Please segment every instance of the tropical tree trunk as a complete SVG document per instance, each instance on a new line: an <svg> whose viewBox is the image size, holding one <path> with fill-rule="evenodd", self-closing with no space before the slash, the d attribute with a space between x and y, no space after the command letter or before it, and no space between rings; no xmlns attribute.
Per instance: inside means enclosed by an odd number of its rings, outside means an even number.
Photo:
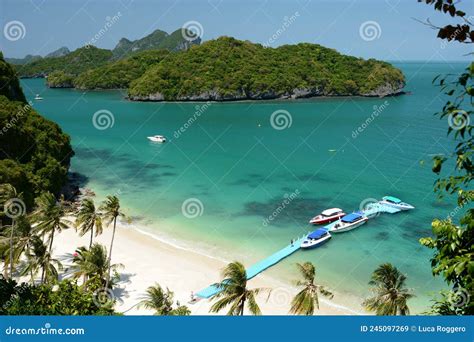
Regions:
<svg viewBox="0 0 474 342"><path fill-rule="evenodd" d="M51 233L49 247L49 252L51 255L52 251L53 242L54 238L55 228L54 227Z"/></svg>
<svg viewBox="0 0 474 342"><path fill-rule="evenodd" d="M16 220L12 219L11 231L10 236L10 258L9 262L10 266L10 276L13 280L13 239L14 233L15 221Z"/></svg>
<svg viewBox="0 0 474 342"><path fill-rule="evenodd" d="M91 229L91 234L90 239L89 250L92 246L93 240L93 226Z"/></svg>
<svg viewBox="0 0 474 342"><path fill-rule="evenodd" d="M116 229L116 220L117 218L115 216L114 220L113 231L110 246L109 250L108 265L108 273L107 275L105 288L108 289L108 288L110 281L111 263L111 258L114 240L115 233Z"/></svg>

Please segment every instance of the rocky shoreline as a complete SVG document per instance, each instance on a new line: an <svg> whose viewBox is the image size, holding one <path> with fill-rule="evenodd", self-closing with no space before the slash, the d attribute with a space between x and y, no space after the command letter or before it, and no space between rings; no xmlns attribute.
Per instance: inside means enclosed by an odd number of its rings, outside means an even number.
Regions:
<svg viewBox="0 0 474 342"><path fill-rule="evenodd" d="M224 102L228 101L265 100L289 100L320 97L379 97L396 96L405 94L403 90L405 83L401 82L395 85L387 84L380 86L376 89L368 93L356 94L338 94L324 93L318 88L295 88L292 92L278 93L274 92L254 93L247 93L243 91L232 94L222 94L215 90L204 92L200 94L181 96L175 99L169 100L161 93L157 93L146 95L128 95L128 99L132 101L157 102L168 101L166 102L207 101L211 101Z"/></svg>

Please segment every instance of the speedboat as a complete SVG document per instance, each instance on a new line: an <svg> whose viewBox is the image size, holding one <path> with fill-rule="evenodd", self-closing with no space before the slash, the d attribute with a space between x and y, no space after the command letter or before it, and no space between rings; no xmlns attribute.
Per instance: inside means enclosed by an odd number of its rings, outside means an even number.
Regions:
<svg viewBox="0 0 474 342"><path fill-rule="evenodd" d="M349 231L358 227L364 224L368 221L368 219L365 215L360 212L354 212L343 217L338 221L333 224L329 227L329 231L336 233Z"/></svg>
<svg viewBox="0 0 474 342"><path fill-rule="evenodd" d="M150 141L161 143L165 143L166 142L166 138L164 136L160 135L156 135L147 137Z"/></svg>
<svg viewBox="0 0 474 342"><path fill-rule="evenodd" d="M329 223L337 220L346 215L341 208L332 208L323 211L318 215L312 218L309 222L310 223L315 225Z"/></svg>
<svg viewBox="0 0 474 342"><path fill-rule="evenodd" d="M382 199L379 203L402 210L410 210L415 208L415 207L407 203L403 202L399 199L395 197L391 196L386 196L382 198Z"/></svg>
<svg viewBox="0 0 474 342"><path fill-rule="evenodd" d="M320 228L311 233L303 240L301 244L301 248L306 249L316 248L317 247L323 244L328 241L331 237L331 234L327 231L329 230L322 228Z"/></svg>
<svg viewBox="0 0 474 342"><path fill-rule="evenodd" d="M37 93L34 99L37 100L43 100L43 97L42 97L38 94Z"/></svg>

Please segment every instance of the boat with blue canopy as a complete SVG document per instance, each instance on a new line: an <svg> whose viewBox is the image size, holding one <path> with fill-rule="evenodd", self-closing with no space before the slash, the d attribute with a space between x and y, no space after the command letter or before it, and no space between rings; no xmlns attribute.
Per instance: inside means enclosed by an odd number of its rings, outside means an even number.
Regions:
<svg viewBox="0 0 474 342"><path fill-rule="evenodd" d="M401 201L399 198L391 196L384 196L380 202L381 204L396 208L400 210L410 210L415 208L415 207L407 203Z"/></svg>
<svg viewBox="0 0 474 342"><path fill-rule="evenodd" d="M368 221L368 218L361 212L354 212L352 213L347 215L343 217L338 221L332 225L330 226L329 230L336 233L349 231L358 227L364 224Z"/></svg>
<svg viewBox="0 0 474 342"><path fill-rule="evenodd" d="M302 241L301 246L302 249L309 249L317 247L325 243L331 238L331 235L326 228L319 228L311 233Z"/></svg>

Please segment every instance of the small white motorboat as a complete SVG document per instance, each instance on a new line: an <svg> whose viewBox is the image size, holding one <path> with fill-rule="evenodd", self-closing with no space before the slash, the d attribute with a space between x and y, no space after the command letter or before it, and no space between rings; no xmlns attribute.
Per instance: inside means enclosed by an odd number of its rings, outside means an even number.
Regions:
<svg viewBox="0 0 474 342"><path fill-rule="evenodd" d="M310 223L315 225L329 223L337 220L346 215L341 208L332 208L323 211L318 215L312 218L309 222Z"/></svg>
<svg viewBox="0 0 474 342"><path fill-rule="evenodd" d="M369 220L366 216L359 212L354 212L343 217L338 221L329 226L328 225L329 231L336 233L349 231L358 227L366 223Z"/></svg>
<svg viewBox="0 0 474 342"><path fill-rule="evenodd" d="M386 196L382 198L382 199L379 203L402 210L410 210L415 208L415 207L407 203L403 202L399 199L395 197L391 196Z"/></svg>
<svg viewBox="0 0 474 342"><path fill-rule="evenodd" d="M329 230L322 228L320 228L311 233L302 241L301 246L302 249L308 249L315 248L325 243L330 239L331 239L331 234L327 231Z"/></svg>
<svg viewBox="0 0 474 342"><path fill-rule="evenodd" d="M150 136L146 138L149 139L151 141L159 143L164 143L166 142L166 138L164 136L160 135L153 135L155 136Z"/></svg>
<svg viewBox="0 0 474 342"><path fill-rule="evenodd" d="M33 99L36 100L43 100L43 97L40 96L40 94L36 94L35 98Z"/></svg>

